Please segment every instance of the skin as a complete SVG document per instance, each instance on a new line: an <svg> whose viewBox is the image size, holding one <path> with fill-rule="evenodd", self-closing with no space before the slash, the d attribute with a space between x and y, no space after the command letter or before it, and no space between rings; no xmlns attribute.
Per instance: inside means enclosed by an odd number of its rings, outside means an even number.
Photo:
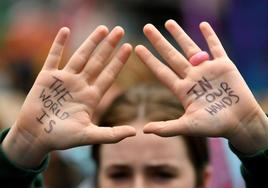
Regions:
<svg viewBox="0 0 268 188"><path fill-rule="evenodd" d="M105 127L99 127L92 123L92 117L97 105L120 71L130 55L132 48L130 44L123 44L116 53L112 53L125 33L121 27L115 27L110 33L105 26L99 26L89 36L68 61L64 69L59 69L59 65L66 42L70 32L68 28L62 28L56 37L43 67L26 99L14 124L2 143L3 150L8 158L16 164L25 168L36 168L51 151L92 144L114 143L136 134L136 130L132 126ZM215 33L209 24L205 22L200 24L200 29L210 49L211 58L196 66L191 65L189 58L202 51L174 20L168 20L165 26L181 47L185 56L174 48L153 25L148 24L143 28L146 36L168 65L161 62L143 45L138 45L135 49L136 54L141 60L177 97L184 107L186 113L178 119L162 122L151 122L145 125L143 131L165 137L179 135L194 135L212 137L225 137L239 151L245 154L253 154L268 148L268 119L253 95L234 64L229 58ZM42 114L43 104L39 96L43 89L49 90L53 76L63 80L63 86L71 93L72 97L65 101L61 108L70 115L66 120L60 120L53 113L49 113L51 119L57 120L49 134L43 129L48 127L47 121L41 124L35 119ZM228 83L234 94L239 97L239 101L213 115L204 110L212 105L206 101L205 95L198 98L187 92L205 76L211 86L208 92L213 92L222 83Z"/></svg>
<svg viewBox="0 0 268 188"><path fill-rule="evenodd" d="M62 28L58 33L53 43L45 63L25 101L21 109L19 116L6 137L2 144L3 149L8 157L16 164L22 167L31 168L38 166L50 151L58 149L65 149L77 146L86 145L97 143L109 143L118 142L126 137L135 135L135 130L129 126L125 126L114 128L101 128L92 123L92 119L95 108L108 88L109 88L127 60L130 54L132 49L131 45L125 43L120 46L117 52L112 55L124 34L124 30L120 27L115 27L110 33L106 26L98 26L90 35L71 57L63 69L59 69L59 65L62 58L63 51L70 33L69 28ZM70 93L72 97L66 96L66 100L60 100L62 105L57 104L61 110L68 113L69 117L63 120L59 118L51 111L45 109L48 115L43 119L41 124L37 119L43 113L44 105L40 99L40 95L44 89L48 94L52 94L50 88L51 84L55 81L55 77L62 81L62 85L60 89L64 89ZM52 97L52 101L57 103L58 97ZM51 120L55 121L52 128L50 122ZM50 130L49 133L44 130Z"/></svg>
<svg viewBox="0 0 268 188"><path fill-rule="evenodd" d="M184 107L185 111L184 115L178 119L162 122L151 122L144 126L144 133L153 133L162 136L171 136L183 134L190 135L217 137L221 136L227 138L233 146L241 152L247 154L252 154L268 147L268 120L265 114L251 92L247 85L232 61L228 57L220 41L210 25L206 22L200 23L200 29L209 47L212 58L194 67L189 61L192 56L202 51L174 20L168 20L165 24L166 28L178 43L184 52L185 56L170 44L156 28L151 24L144 25L144 34L169 66L166 65L158 59L143 45L139 45L135 48L135 52L141 60L157 77L161 81L175 94ZM239 101L233 102L232 105L222 109L217 113L213 115L209 114L205 109L209 108L211 103L207 102L205 95L197 99L194 94L188 94L189 89L199 82L205 76L213 89L208 90L206 94L216 91L222 82L228 83L229 88L233 89L233 93L239 97ZM202 92L200 86L197 91ZM222 99L218 97L216 102Z"/></svg>
<svg viewBox="0 0 268 188"><path fill-rule="evenodd" d="M142 132L142 128L145 122L138 121L130 124L137 129L137 136L122 141L116 144L103 144L100 151L100 162L99 177L98 181L101 188L141 188L145 187L156 188L194 188L196 183L196 177L193 165L189 159L186 146L182 137L176 137L164 138L152 134L146 135Z"/></svg>

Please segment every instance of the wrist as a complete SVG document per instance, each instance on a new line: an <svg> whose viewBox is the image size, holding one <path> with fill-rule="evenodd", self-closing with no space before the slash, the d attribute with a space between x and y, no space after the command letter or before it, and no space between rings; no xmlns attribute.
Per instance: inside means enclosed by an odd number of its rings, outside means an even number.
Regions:
<svg viewBox="0 0 268 188"><path fill-rule="evenodd" d="M268 148L268 119L265 113L260 109L257 113L252 114L252 115L247 117L244 121L240 123L239 127L232 136L228 137L228 138L230 142L233 146L235 148L240 152L246 154L254 154L258 152Z"/></svg>
<svg viewBox="0 0 268 188"><path fill-rule="evenodd" d="M13 126L9 131L2 143L2 149L5 154L9 160L17 166L22 168L33 169L39 166L45 158L47 154L48 153L44 151L38 146L39 144L29 136L28 137L24 134L21 133L16 126Z"/></svg>

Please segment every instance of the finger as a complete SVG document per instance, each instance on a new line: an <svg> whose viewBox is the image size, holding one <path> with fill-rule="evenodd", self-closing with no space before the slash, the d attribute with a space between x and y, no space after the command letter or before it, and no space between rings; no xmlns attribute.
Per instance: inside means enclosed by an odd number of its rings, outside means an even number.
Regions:
<svg viewBox="0 0 268 188"><path fill-rule="evenodd" d="M184 126L181 126L179 120L170 120L168 121L151 122L147 124L146 124L143 129L144 133L151 134L151 133L164 137L176 136L179 135L184 134L186 133L185 128Z"/></svg>
<svg viewBox="0 0 268 188"><path fill-rule="evenodd" d="M214 136L222 136L221 130L219 126L215 125L214 125L208 121L200 120L199 116L188 116L184 115L179 118L180 119L166 121L152 122L149 123L145 125L143 131L148 134L151 133L161 136L166 137L174 136L178 135L199 136L207 136L205 137ZM198 114L202 116L201 118L206 116L207 115Z"/></svg>
<svg viewBox="0 0 268 188"><path fill-rule="evenodd" d="M137 45L139 46L136 46L135 51L137 55L144 64L155 74L157 78L169 88L174 91L175 82L180 79L172 70L157 59L148 49L141 45Z"/></svg>
<svg viewBox="0 0 268 188"><path fill-rule="evenodd" d="M51 47L48 55L46 60L44 64L44 69L57 69L61 60L63 51L64 51L65 45L67 40L70 33L70 32L69 28L65 27L64 27L60 29Z"/></svg>
<svg viewBox="0 0 268 188"><path fill-rule="evenodd" d="M187 59L190 59L192 56L201 51L201 50L195 43L184 31L174 20L169 20L165 23L165 27L178 43L184 52L187 57Z"/></svg>
<svg viewBox="0 0 268 188"><path fill-rule="evenodd" d="M129 126L125 126L105 127L98 127L96 126L92 127L90 126L86 132L87 132L86 137L83 141L82 145L93 144L113 143L119 142L120 141L125 138L129 137L134 136L136 135L136 131L134 127Z"/></svg>
<svg viewBox="0 0 268 188"><path fill-rule="evenodd" d="M206 22L202 22L200 25L200 29L202 33L205 38L210 50L210 51L214 58L218 58L227 56L227 55L221 43L216 34L209 24Z"/></svg>
<svg viewBox="0 0 268 188"><path fill-rule="evenodd" d="M101 41L107 36L108 32L108 30L106 26L101 25L96 28L83 43L77 50L70 59L66 66L65 66L64 70L74 73L78 73L83 69L89 58L92 53Z"/></svg>
<svg viewBox="0 0 268 188"><path fill-rule="evenodd" d="M191 67L189 63L185 57L172 46L161 34L152 24L146 24L144 28L144 33L154 47L160 54L163 58L170 66L173 70L175 72L181 77L185 77L190 67Z"/></svg>
<svg viewBox="0 0 268 188"><path fill-rule="evenodd" d="M90 82L90 80L94 80L97 76L103 69L105 66L105 64L112 53L115 49L120 40L123 36L124 34L124 30L120 27L115 27L107 37L104 41L99 48L98 47L94 53L93 53L83 71L83 76L87 78Z"/></svg>
<svg viewBox="0 0 268 188"><path fill-rule="evenodd" d="M132 50L132 46L129 44L125 44L121 46L121 47L118 51L115 56L103 71L99 76L96 81L95 83L97 87L98 88L100 89L100 93L103 94L107 91L107 90L112 84L116 78L120 71L123 67L130 55Z"/></svg>

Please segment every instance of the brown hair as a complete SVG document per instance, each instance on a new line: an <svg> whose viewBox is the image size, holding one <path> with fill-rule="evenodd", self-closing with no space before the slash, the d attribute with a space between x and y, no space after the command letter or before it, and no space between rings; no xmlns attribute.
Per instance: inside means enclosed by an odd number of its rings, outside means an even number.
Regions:
<svg viewBox="0 0 268 188"><path fill-rule="evenodd" d="M131 122L139 118L141 118L147 121L164 121L178 118L183 115L184 111L183 107L179 102L177 98L168 90L160 85L152 84L148 84L144 85L140 85L132 88L125 92L121 95L117 97L101 116L99 124L102 126L110 126L115 125L126 124ZM197 180L197 185L203 185L202 174L204 168L207 164L209 160L207 142L206 138L196 137L182 136L187 148L190 159L195 169ZM94 145L92 149L92 157L96 163L97 171L97 176L100 163L100 145Z"/></svg>

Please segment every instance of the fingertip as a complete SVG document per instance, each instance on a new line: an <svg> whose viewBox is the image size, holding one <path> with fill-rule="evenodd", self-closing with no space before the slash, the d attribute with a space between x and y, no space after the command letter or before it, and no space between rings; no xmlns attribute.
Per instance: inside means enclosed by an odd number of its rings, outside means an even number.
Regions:
<svg viewBox="0 0 268 188"><path fill-rule="evenodd" d="M152 133L153 129L152 131L152 126L149 122L149 124L147 124L143 127L143 131L145 134L149 134Z"/></svg>
<svg viewBox="0 0 268 188"><path fill-rule="evenodd" d="M205 21L204 21L202 22L201 22L199 26L200 30L205 38L207 38L205 37L209 35L208 34L214 33L214 31L209 23Z"/></svg>
<svg viewBox="0 0 268 188"><path fill-rule="evenodd" d="M67 27L63 27L59 30L58 34L59 36L58 40L55 40L61 43L62 44L66 43L65 42L68 38L70 34L70 29Z"/></svg>
<svg viewBox="0 0 268 188"><path fill-rule="evenodd" d="M126 42L123 46L125 49L128 55L132 55L131 54L133 50L133 48L131 44L127 43Z"/></svg>
<svg viewBox="0 0 268 188"><path fill-rule="evenodd" d="M160 129L164 127L164 124L160 124L162 123L160 122L156 123L149 123L144 126L143 131L145 134L149 134L152 133L156 134L156 132Z"/></svg>
<svg viewBox="0 0 268 188"><path fill-rule="evenodd" d="M150 134L154 132L152 131L151 130L151 129L147 127L144 127L143 129L143 133L148 134Z"/></svg>
<svg viewBox="0 0 268 188"><path fill-rule="evenodd" d="M113 30L115 32L120 35L124 35L125 33L124 29L120 26L115 26Z"/></svg>
<svg viewBox="0 0 268 188"><path fill-rule="evenodd" d="M148 23L144 25L143 29L147 29L153 26L153 24L149 23Z"/></svg>
<svg viewBox="0 0 268 188"><path fill-rule="evenodd" d="M131 44L129 43L125 43L121 46L126 49L126 50L131 52L133 48Z"/></svg>
<svg viewBox="0 0 268 188"><path fill-rule="evenodd" d="M136 136L137 132L135 128L134 127L130 127L131 129L129 131L129 136Z"/></svg>
<svg viewBox="0 0 268 188"><path fill-rule="evenodd" d="M137 45L135 48L135 52L139 52L138 53L144 49L145 47L142 45Z"/></svg>
<svg viewBox="0 0 268 188"><path fill-rule="evenodd" d="M143 28L143 32L146 34L150 32L151 32L152 28L154 28L154 25L150 23L146 24Z"/></svg>
<svg viewBox="0 0 268 188"><path fill-rule="evenodd" d="M121 46L120 51L118 55L118 57L122 63L126 63L128 59L131 54L132 50L132 46L128 43L125 43Z"/></svg>
<svg viewBox="0 0 268 188"><path fill-rule="evenodd" d="M137 56L141 61L143 64L147 58L148 60L148 57L150 54L145 46L141 45L137 45L135 48L135 52Z"/></svg>
<svg viewBox="0 0 268 188"><path fill-rule="evenodd" d="M170 19L165 22L165 26L166 28L169 27L173 26L178 23L174 20L172 19Z"/></svg>
<svg viewBox="0 0 268 188"><path fill-rule="evenodd" d="M137 56L141 61L142 63L146 63L152 54L151 53L146 47L142 45L139 45L135 47L135 52Z"/></svg>
<svg viewBox="0 0 268 188"><path fill-rule="evenodd" d="M137 132L135 128L131 126L127 125L122 125L124 126L117 126L117 128L120 128L122 130L123 129L125 136L126 137L135 136Z"/></svg>
<svg viewBox="0 0 268 188"><path fill-rule="evenodd" d="M99 25L96 30L100 31L99 32L107 35L109 32L109 28L108 30L107 26L103 25Z"/></svg>
<svg viewBox="0 0 268 188"><path fill-rule="evenodd" d="M69 34L70 33L70 29L67 27L65 26L61 28L60 31L61 32L65 34Z"/></svg>
<svg viewBox="0 0 268 188"><path fill-rule="evenodd" d="M199 25L200 30L201 29L206 27L210 27L210 24L206 21L202 21Z"/></svg>

